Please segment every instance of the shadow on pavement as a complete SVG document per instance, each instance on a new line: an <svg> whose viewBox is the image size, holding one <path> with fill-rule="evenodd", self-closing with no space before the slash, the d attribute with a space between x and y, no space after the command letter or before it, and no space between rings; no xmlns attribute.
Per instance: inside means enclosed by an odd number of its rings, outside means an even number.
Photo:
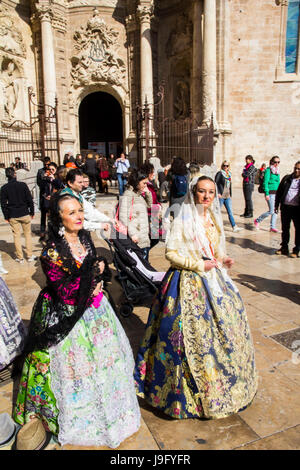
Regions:
<svg viewBox="0 0 300 470"><path fill-rule="evenodd" d="M15 257L15 246L13 242L10 243L4 240L0 240L0 252L8 254L13 260ZM11 235L11 240L13 237L11 233Z"/></svg>
<svg viewBox="0 0 300 470"><path fill-rule="evenodd" d="M247 238L239 238L230 237L226 238L226 240L228 244L229 243L240 246L241 248L250 249L256 252L261 252L270 255L274 255L275 251L279 248L278 244L278 248L274 248L264 245L263 245L252 240Z"/></svg>
<svg viewBox="0 0 300 470"><path fill-rule="evenodd" d="M257 276L244 274L237 274L234 280L254 291L259 292L267 292L272 295L280 297L284 297L295 303L299 306L300 290L300 286L292 283L288 283L280 280L269 279ZM275 303L277 301L274 299Z"/></svg>

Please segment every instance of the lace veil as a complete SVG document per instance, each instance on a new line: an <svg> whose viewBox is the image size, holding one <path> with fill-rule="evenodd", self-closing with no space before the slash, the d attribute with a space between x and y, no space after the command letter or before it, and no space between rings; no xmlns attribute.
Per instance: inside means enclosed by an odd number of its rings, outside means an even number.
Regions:
<svg viewBox="0 0 300 470"><path fill-rule="evenodd" d="M203 167L200 174L193 178L189 184L189 188L184 201L177 215L171 224L166 240L166 248L172 250L176 250L179 255L196 259L202 258L206 259L210 259L214 258L215 250L211 244L206 234L206 230L200 217L195 203L193 191L197 183L200 176L207 176L214 180L214 173L210 167ZM218 252L220 258L226 255L224 230L223 225L221 211L218 199L217 188L216 195L212 204L209 210L209 217L217 229L218 235Z"/></svg>

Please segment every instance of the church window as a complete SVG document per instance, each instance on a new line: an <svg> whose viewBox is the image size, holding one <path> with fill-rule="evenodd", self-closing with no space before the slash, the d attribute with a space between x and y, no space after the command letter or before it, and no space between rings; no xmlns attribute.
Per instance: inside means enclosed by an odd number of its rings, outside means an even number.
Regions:
<svg viewBox="0 0 300 470"><path fill-rule="evenodd" d="M299 53L298 51L300 46L299 43L299 30L300 8L300 0L289 0L288 4L287 19L286 33L285 64L285 73L296 73L297 69L297 57Z"/></svg>

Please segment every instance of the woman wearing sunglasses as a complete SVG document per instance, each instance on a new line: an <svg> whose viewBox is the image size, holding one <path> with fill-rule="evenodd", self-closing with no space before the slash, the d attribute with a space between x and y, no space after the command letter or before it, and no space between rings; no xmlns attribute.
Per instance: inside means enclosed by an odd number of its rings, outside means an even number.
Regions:
<svg viewBox="0 0 300 470"><path fill-rule="evenodd" d="M279 168L280 160L278 156L273 156L270 161L270 166L264 171L263 189L265 194L265 198L268 205L268 211L262 214L254 220L255 229L259 230L259 225L263 220L269 216L271 216L270 227L270 232L278 232L276 225L277 214L275 211L275 201L276 193L280 183L280 179Z"/></svg>
<svg viewBox="0 0 300 470"><path fill-rule="evenodd" d="M215 179L216 185L217 185L220 209L224 203L229 219L230 223L234 232L238 232L242 229L236 225L233 214L232 207L232 199L231 201L232 193L232 182L229 162L223 161L221 166L221 170L216 174Z"/></svg>

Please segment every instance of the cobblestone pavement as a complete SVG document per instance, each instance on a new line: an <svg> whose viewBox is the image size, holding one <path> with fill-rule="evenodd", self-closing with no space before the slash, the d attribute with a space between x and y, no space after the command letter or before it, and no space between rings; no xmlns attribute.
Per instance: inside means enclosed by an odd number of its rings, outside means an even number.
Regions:
<svg viewBox="0 0 300 470"><path fill-rule="evenodd" d="M142 424L139 432L122 443L118 450L174 450L285 449L300 450L300 285L300 259L273 255L280 243L280 233L269 233L269 218L262 223L260 231L254 230L252 219L244 219L239 216L244 210L243 196L241 188L235 188L233 196L233 205L236 222L243 230L237 233L232 232L227 215L224 208L224 224L226 231L228 254L235 258L235 263L231 271L231 276L238 286L246 307L256 352L256 360L259 373L259 385L258 392L252 405L241 413L221 420L188 420L176 421L151 408L141 400ZM4 276L25 322L29 320L34 301L45 280L38 263L19 265L14 261L14 245L9 226L0 218L0 249L5 267L9 270L9 274ZM120 319L129 338L135 355L144 330L149 309L138 306L130 317ZM6 370L0 379L0 413L5 412L11 413L17 392L19 376L10 379L10 371ZM160 243L150 252L150 262L159 271L168 269L168 264L164 257L164 245ZM266 210L266 203L255 187L254 199L255 217ZM115 196L97 196L97 207L102 208L115 203ZM94 234L93 237L99 252L111 259L107 245ZM40 250L37 233L40 215L36 215L33 224L35 254L39 254ZM111 290L117 302L121 294L120 286L113 280ZM66 446L62 449L74 449L74 446ZM294 233L292 228L290 237L293 241ZM277 225L280 229L280 220Z"/></svg>

